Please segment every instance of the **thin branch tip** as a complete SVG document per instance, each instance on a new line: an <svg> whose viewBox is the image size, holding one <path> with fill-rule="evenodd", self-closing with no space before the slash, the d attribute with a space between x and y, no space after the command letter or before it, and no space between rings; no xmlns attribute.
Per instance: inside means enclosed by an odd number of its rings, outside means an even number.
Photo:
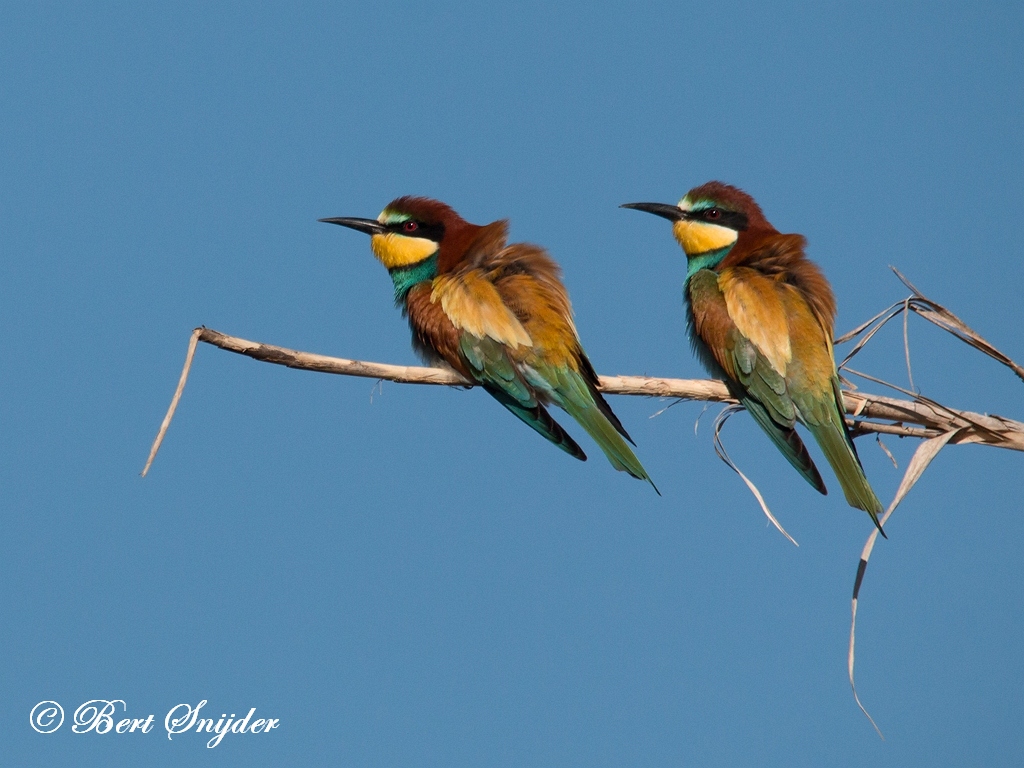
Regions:
<svg viewBox="0 0 1024 768"><path fill-rule="evenodd" d="M184 365L174 394L171 403L159 429L140 477L146 477L153 463L169 427L187 382L196 349L204 328L195 328L191 335Z"/></svg>

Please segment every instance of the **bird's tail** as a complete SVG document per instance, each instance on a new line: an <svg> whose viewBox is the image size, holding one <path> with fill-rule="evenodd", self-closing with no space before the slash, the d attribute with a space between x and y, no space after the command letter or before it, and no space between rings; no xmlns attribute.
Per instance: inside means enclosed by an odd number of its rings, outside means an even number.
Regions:
<svg viewBox="0 0 1024 768"><path fill-rule="evenodd" d="M836 409L827 419L823 419L817 424L807 424L836 475L850 505L868 512L880 533L886 537L879 520L883 507L868 481L851 437L840 412Z"/></svg>
<svg viewBox="0 0 1024 768"><path fill-rule="evenodd" d="M603 451L614 468L626 472L635 478L649 482L657 493L661 495L657 488L627 442L628 436L613 413L609 419L610 409L600 393L590 387L582 376L574 371L559 372L560 386L555 394L557 403L583 427Z"/></svg>
<svg viewBox="0 0 1024 768"><path fill-rule="evenodd" d="M558 424L543 405L538 403L533 407L527 407L510 396L504 390L485 384L484 388L507 409L528 425L555 445L570 455L582 461L586 461L587 457L582 449L560 424Z"/></svg>
<svg viewBox="0 0 1024 768"><path fill-rule="evenodd" d="M770 438L783 455L810 485L823 495L828 493L822 478L799 435L794 428L781 426L773 420L765 407L753 398L740 398L742 404L762 429Z"/></svg>

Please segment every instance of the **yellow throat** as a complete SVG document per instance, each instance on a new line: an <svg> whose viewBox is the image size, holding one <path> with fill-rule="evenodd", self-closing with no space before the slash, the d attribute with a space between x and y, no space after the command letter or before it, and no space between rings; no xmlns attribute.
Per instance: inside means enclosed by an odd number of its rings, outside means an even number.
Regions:
<svg viewBox="0 0 1024 768"><path fill-rule="evenodd" d="M371 237L371 248L377 259L389 270L413 265L431 256L439 250L439 243L428 238L410 237L396 233L390 232L385 234L376 234Z"/></svg>
<svg viewBox="0 0 1024 768"><path fill-rule="evenodd" d="M686 220L678 220L673 225L673 234L687 255L691 256L717 250L734 244L738 237L738 232L730 228L707 222Z"/></svg>

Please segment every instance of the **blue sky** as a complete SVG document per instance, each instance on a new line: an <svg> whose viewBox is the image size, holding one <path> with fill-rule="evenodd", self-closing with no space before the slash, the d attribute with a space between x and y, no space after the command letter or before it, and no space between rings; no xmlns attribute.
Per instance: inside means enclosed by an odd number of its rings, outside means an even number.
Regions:
<svg viewBox="0 0 1024 768"><path fill-rule="evenodd" d="M769 528L744 486L713 454L710 411L693 434L700 404L681 404L652 419L666 402L612 398L662 496L610 468L588 440L589 463L572 462L479 393L294 372L201 347L178 416L149 478L137 476L177 379L190 330L197 325L293 348L385 362L416 362L387 277L362 236L315 222L323 216L372 216L401 193L440 197L476 223L510 217L512 238L544 244L563 266L583 342L599 372L698 377L681 310L682 257L664 222L616 207L634 199L670 202L712 177L747 188L780 230L803 232L837 292L841 331L906 295L887 267L893 265L1016 360L1024 359L1019 306L1024 270L1013 233L1024 202L1024 12L1014 3L645 5L265 4L185 3L163 8L52 3L0 9L0 310L7 360L0 368L0 618L0 734L15 765L420 765L1013 765L1023 750L1022 603L1020 454L971 446L945 449L891 521L863 588L858 641L859 691L888 738L882 743L854 705L845 676L850 587L870 521L840 497L815 495L742 415L724 433L730 453L759 486L800 549ZM925 394L957 407L1023 418L1019 379L925 323L911 322L915 381ZM277 731L228 738L212 751L193 733L166 740L162 717L176 704L206 700L210 711L280 718ZM72 711L88 699L124 699L128 717L156 716L151 734L71 734ZM893 326L871 344L858 367L905 385L900 330ZM859 448L878 495L890 499L902 475L867 437ZM40 700L60 701L70 720L51 736L34 733L27 715ZM904 467L914 443L885 441Z"/></svg>

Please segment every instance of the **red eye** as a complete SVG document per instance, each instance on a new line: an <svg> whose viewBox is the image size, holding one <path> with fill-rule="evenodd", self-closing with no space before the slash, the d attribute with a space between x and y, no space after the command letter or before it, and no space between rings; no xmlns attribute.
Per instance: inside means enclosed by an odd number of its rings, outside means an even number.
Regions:
<svg viewBox="0 0 1024 768"><path fill-rule="evenodd" d="M414 221L410 220L403 223L403 230L408 233L415 232L419 227L418 223Z"/></svg>
<svg viewBox="0 0 1024 768"><path fill-rule="evenodd" d="M705 215L708 220L718 220L721 216L721 210L717 208L712 208L707 211Z"/></svg>

